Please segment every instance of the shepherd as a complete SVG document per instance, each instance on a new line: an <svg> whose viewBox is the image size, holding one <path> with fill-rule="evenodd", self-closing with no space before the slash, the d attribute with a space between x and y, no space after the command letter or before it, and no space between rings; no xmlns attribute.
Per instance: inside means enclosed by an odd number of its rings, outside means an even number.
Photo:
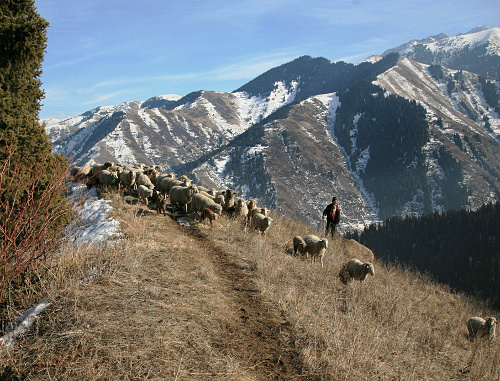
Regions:
<svg viewBox="0 0 500 381"><path fill-rule="evenodd" d="M326 206L325 210L323 212L322 219L326 218L327 223L326 224L325 236L328 236L329 232L333 238L336 231L336 227L340 220L340 209L337 203L337 197L332 197L332 203Z"/></svg>

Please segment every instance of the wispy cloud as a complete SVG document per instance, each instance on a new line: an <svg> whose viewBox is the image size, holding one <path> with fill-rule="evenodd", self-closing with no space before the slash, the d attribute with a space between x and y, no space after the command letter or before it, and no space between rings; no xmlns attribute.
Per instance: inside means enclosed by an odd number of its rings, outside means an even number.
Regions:
<svg viewBox="0 0 500 381"><path fill-rule="evenodd" d="M103 102L109 99L111 99L120 95L124 94L127 91L121 90L120 91L116 91L111 93L101 95L98 97L94 99L92 99L88 101L83 102L82 104L87 105L94 104L98 104Z"/></svg>

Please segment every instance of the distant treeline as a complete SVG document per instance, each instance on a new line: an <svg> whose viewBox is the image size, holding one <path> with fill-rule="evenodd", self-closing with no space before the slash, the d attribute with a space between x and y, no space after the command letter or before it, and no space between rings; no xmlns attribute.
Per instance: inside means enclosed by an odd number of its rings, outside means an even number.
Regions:
<svg viewBox="0 0 500 381"><path fill-rule="evenodd" d="M348 237L354 239L371 249L377 257L389 262L395 262L412 267L422 272L428 272L434 276L437 281L448 284L453 288L490 301L495 308L500 309L500 202L488 204L473 212L464 210L456 211L448 211L442 214L437 212L420 217L391 217L382 224L372 224L361 233L349 233Z"/></svg>

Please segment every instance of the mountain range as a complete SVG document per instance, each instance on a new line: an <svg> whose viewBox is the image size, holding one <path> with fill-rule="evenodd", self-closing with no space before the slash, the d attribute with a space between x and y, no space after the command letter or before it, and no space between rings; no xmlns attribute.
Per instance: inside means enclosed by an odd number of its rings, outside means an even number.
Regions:
<svg viewBox="0 0 500 381"><path fill-rule="evenodd" d="M341 231L362 229L367 223L383 220L394 215L417 215L467 207L474 210L500 197L500 28L483 26L450 38L443 34L408 43L356 64L333 62L321 57L303 56L266 72L232 92L198 91L183 96L173 95L156 96L145 101L131 101L119 105L96 108L81 115L62 120L42 119L55 153L64 153L77 165L106 161L162 165L165 170L189 175L198 183L210 187L235 189L240 197L257 199L276 212L321 227L321 213L333 196L337 197L342 210Z"/></svg>

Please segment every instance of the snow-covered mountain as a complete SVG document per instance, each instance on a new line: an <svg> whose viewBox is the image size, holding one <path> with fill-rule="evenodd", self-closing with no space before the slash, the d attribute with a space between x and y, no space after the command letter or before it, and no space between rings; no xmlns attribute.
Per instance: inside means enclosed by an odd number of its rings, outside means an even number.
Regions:
<svg viewBox="0 0 500 381"><path fill-rule="evenodd" d="M386 51L382 54L385 55L395 52L417 61L428 64L437 64L454 69L470 71L485 76L489 76L500 79L500 27L486 26L481 26L471 30L467 33L449 37L445 34L441 34L420 40L414 40L395 48Z"/></svg>
<svg viewBox="0 0 500 381"><path fill-rule="evenodd" d="M270 70L231 93L201 91L182 96L158 96L142 102L129 102L115 106L101 107L62 121L47 120L46 129L56 151L72 157L75 164L110 161L162 165L165 169L189 174L199 183L209 186L234 188L240 197L257 199L280 213L320 226L322 210L335 194L339 199L343 214L341 230L361 229L366 223L397 214L419 214L467 206L474 209L500 196L500 86L498 81L475 73L434 64L430 65L385 52L384 56L360 64L333 63L323 58L301 57L289 63ZM443 41L452 37L437 36L425 40L427 44Z"/></svg>

